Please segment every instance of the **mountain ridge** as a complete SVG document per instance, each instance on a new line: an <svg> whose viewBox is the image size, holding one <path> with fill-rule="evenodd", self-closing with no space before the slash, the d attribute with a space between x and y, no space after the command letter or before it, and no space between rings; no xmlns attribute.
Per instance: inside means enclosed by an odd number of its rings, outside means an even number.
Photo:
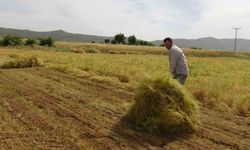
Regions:
<svg viewBox="0 0 250 150"><path fill-rule="evenodd" d="M70 33L60 29L61 30L45 31L34 31L26 29L17 29L0 27L0 36L13 35L20 36L20 37L37 39L46 37L50 36L59 41L76 42L93 42L91 41L100 42L104 42L105 39L110 39L111 41L114 37L105 36L91 35L75 33ZM201 38L193 39L188 39L182 38L174 39L175 44L181 47L188 48L192 47L195 48L207 49L224 50L232 51L234 47L234 39L226 38L219 39L212 37L205 37ZM239 38L237 43L237 50L242 51L250 51L250 39L247 39ZM160 45L162 44L162 40L157 40L153 41L150 41L156 45Z"/></svg>
<svg viewBox="0 0 250 150"><path fill-rule="evenodd" d="M70 33L63 30L44 31L35 31L24 29L18 29L6 28L0 27L0 36L13 35L20 36L20 37L37 39L46 37L50 36L54 38L56 40L62 41L77 42L91 42L93 41L98 42L102 42L106 39L112 39L112 37L104 36L91 35L74 33Z"/></svg>

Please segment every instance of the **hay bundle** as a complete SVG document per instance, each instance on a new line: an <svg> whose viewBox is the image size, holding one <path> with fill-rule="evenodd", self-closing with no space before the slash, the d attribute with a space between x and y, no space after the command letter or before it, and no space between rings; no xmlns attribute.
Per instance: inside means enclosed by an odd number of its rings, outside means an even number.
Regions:
<svg viewBox="0 0 250 150"><path fill-rule="evenodd" d="M0 64L0 68L6 69L17 68L26 68L37 67L41 66L40 62L38 61L37 57L31 56L33 57L20 58L14 59L16 60L11 60L6 62L1 65Z"/></svg>
<svg viewBox="0 0 250 150"><path fill-rule="evenodd" d="M184 88L174 81L170 80L158 79L156 80L148 80L143 83L138 89L136 94L135 101L125 118L129 120L129 122L133 124L135 128L141 130L149 132L160 133L174 134L179 133L189 133L196 130L197 126L199 123L199 115L198 106L194 100Z"/></svg>

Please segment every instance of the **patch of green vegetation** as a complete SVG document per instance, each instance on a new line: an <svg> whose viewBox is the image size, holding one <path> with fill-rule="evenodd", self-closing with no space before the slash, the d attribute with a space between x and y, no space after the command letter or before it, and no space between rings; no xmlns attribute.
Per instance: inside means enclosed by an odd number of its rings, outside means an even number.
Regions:
<svg viewBox="0 0 250 150"><path fill-rule="evenodd" d="M40 41L39 45L41 46L45 46L52 47L54 44L54 39L53 41L52 37L48 37L48 38L41 39L38 41Z"/></svg>
<svg viewBox="0 0 250 150"><path fill-rule="evenodd" d="M10 36L5 36L1 42L1 45L4 46L12 46L21 45L22 43L22 39L20 37L14 36L12 36L8 35Z"/></svg>
<svg viewBox="0 0 250 150"><path fill-rule="evenodd" d="M199 124L199 110L197 104L190 94L183 87L174 81L160 78L155 80L148 80L142 83L136 92L135 101L131 108L125 117L130 123L134 124L136 129L148 132L156 133L171 134L188 133L192 132L196 130Z"/></svg>
<svg viewBox="0 0 250 150"><path fill-rule="evenodd" d="M27 39L25 42L25 45L28 46L32 46L36 44L36 40L31 39Z"/></svg>

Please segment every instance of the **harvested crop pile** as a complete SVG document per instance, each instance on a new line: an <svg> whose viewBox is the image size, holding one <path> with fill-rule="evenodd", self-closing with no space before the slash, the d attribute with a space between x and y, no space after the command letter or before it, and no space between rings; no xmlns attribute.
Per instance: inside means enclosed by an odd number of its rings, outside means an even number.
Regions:
<svg viewBox="0 0 250 150"><path fill-rule="evenodd" d="M169 81L165 79L157 79L155 80L148 80L141 84L136 93L135 102L125 117L134 128L138 130L154 133L166 134L170 135L180 133L188 133L192 132L196 130L199 124L199 110L197 104L193 98L186 90L186 89L174 81L172 80Z"/></svg>
<svg viewBox="0 0 250 150"><path fill-rule="evenodd" d="M38 61L37 57L32 56L32 57L21 58L21 57L16 58L16 59L5 62L1 65L0 64L0 68L6 69L17 68L26 68L37 67L41 66L40 62Z"/></svg>

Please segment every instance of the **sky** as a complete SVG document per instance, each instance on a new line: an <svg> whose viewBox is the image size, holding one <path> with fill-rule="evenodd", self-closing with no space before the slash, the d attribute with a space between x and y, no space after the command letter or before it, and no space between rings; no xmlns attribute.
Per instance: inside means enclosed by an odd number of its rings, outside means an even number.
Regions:
<svg viewBox="0 0 250 150"><path fill-rule="evenodd" d="M242 27L239 31L239 37L250 39L250 0L191 0L0 0L0 26L9 28L24 29L39 31L63 30L68 32L93 35L112 36L118 33L123 33L127 36L134 35L138 38L146 40L160 40L166 37L179 38L185 38L192 39L204 37L229 38L233 38L235 33L232 27Z"/></svg>

